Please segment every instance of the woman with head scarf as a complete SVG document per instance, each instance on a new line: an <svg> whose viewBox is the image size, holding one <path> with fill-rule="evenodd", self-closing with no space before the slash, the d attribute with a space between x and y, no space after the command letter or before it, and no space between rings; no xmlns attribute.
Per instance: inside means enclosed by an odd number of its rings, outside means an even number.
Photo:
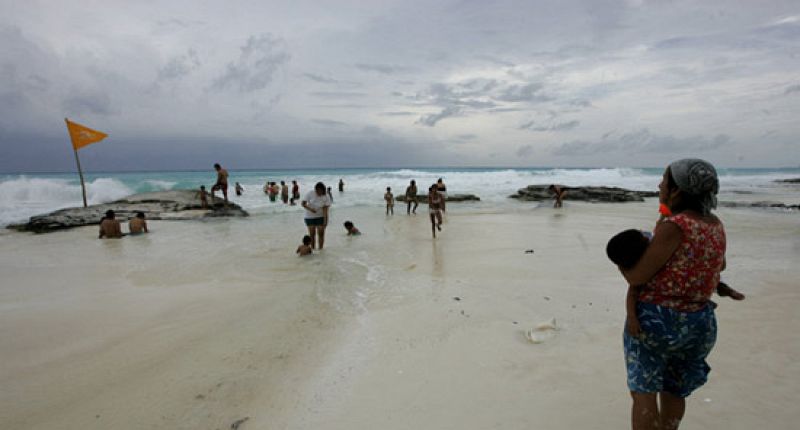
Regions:
<svg viewBox="0 0 800 430"><path fill-rule="evenodd" d="M697 159L682 159L667 166L659 187L659 201L668 207L672 215L657 224L651 243L639 261L630 269L620 269L630 286L640 286L636 305L641 331L638 335L624 334L628 384L632 397L632 429L677 429L684 414L686 396L706 382L710 368L705 360L716 341L716 320L709 300L719 281L720 273L725 267L726 238L722 222L710 211L715 208L719 184L716 171L710 163Z"/></svg>

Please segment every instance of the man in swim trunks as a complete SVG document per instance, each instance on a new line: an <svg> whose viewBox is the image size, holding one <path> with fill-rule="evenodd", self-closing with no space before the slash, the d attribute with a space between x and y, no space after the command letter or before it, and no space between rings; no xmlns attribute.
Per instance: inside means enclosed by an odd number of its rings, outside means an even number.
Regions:
<svg viewBox="0 0 800 430"><path fill-rule="evenodd" d="M417 196L417 192L418 192L415 180L411 180L409 185L406 190L405 195L406 200L407 204L407 214L416 213L416 210L419 204ZM411 206L413 201L414 205L412 210Z"/></svg>
<svg viewBox="0 0 800 430"><path fill-rule="evenodd" d="M228 205L227 189L228 191L228 173L226 169L223 169L219 163L215 163L214 167L217 172L217 179L216 183L212 186L211 191L212 202L213 201L214 195L214 191L221 190L223 194L225 204Z"/></svg>

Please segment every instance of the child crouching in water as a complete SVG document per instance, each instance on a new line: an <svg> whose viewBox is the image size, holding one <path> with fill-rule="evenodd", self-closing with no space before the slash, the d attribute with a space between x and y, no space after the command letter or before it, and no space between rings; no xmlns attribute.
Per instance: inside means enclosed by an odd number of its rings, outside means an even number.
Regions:
<svg viewBox="0 0 800 430"><path fill-rule="evenodd" d="M631 269L643 255L650 243L651 234L640 230L630 229L617 234L609 240L606 250L608 258L621 269ZM636 303L638 298L640 286L629 286L626 296L626 331L633 336L638 336L641 330L636 312ZM745 295L720 281L716 288L717 294L722 297L727 296L737 301L745 299ZM717 304L710 300L710 305L715 308Z"/></svg>
<svg viewBox="0 0 800 430"><path fill-rule="evenodd" d="M350 236L360 235L361 233L354 225L351 221L348 221L344 222L344 227L347 231L347 235Z"/></svg>
<svg viewBox="0 0 800 430"><path fill-rule="evenodd" d="M312 246L311 248L312 239L310 235L305 235L302 240L302 244L297 248L296 252L299 256L303 256L312 254Z"/></svg>

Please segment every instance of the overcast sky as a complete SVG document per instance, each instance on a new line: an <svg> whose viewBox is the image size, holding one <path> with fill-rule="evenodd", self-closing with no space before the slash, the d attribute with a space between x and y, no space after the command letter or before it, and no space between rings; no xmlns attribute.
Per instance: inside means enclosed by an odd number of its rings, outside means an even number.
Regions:
<svg viewBox="0 0 800 430"><path fill-rule="evenodd" d="M0 171L49 171L75 168L63 117L109 133L109 139L81 150L81 160L93 170L205 169L216 160L231 168L456 166L663 166L675 158L697 156L728 167L800 166L800 3L796 1L655 1L633 0L448 1L382 0L336 1L22 1L0 0Z"/></svg>

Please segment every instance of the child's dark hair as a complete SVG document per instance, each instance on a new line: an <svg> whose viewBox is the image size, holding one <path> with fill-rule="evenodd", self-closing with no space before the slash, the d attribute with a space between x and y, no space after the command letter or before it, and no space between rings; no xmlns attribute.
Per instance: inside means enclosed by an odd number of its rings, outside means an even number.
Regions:
<svg viewBox="0 0 800 430"><path fill-rule="evenodd" d="M144 213L140 211L141 212L137 212L136 215L137 218L143 219L145 218L145 214Z"/></svg>
<svg viewBox="0 0 800 430"><path fill-rule="evenodd" d="M305 235L302 240L302 243L305 245L310 245L312 241L312 239L310 235Z"/></svg>
<svg viewBox="0 0 800 430"><path fill-rule="evenodd" d="M350 221L346 221L344 222L344 226L346 229L350 229L354 227L354 224Z"/></svg>
<svg viewBox="0 0 800 430"><path fill-rule="evenodd" d="M391 191L391 187L387 187L387 192L390 192Z"/></svg>
<svg viewBox="0 0 800 430"><path fill-rule="evenodd" d="M201 190L205 190L206 187L203 185L201 185L200 188Z"/></svg>
<svg viewBox="0 0 800 430"><path fill-rule="evenodd" d="M624 269L629 269L633 267L643 255L650 242L640 230L630 229L617 234L609 240L606 249L607 256L613 263Z"/></svg>

